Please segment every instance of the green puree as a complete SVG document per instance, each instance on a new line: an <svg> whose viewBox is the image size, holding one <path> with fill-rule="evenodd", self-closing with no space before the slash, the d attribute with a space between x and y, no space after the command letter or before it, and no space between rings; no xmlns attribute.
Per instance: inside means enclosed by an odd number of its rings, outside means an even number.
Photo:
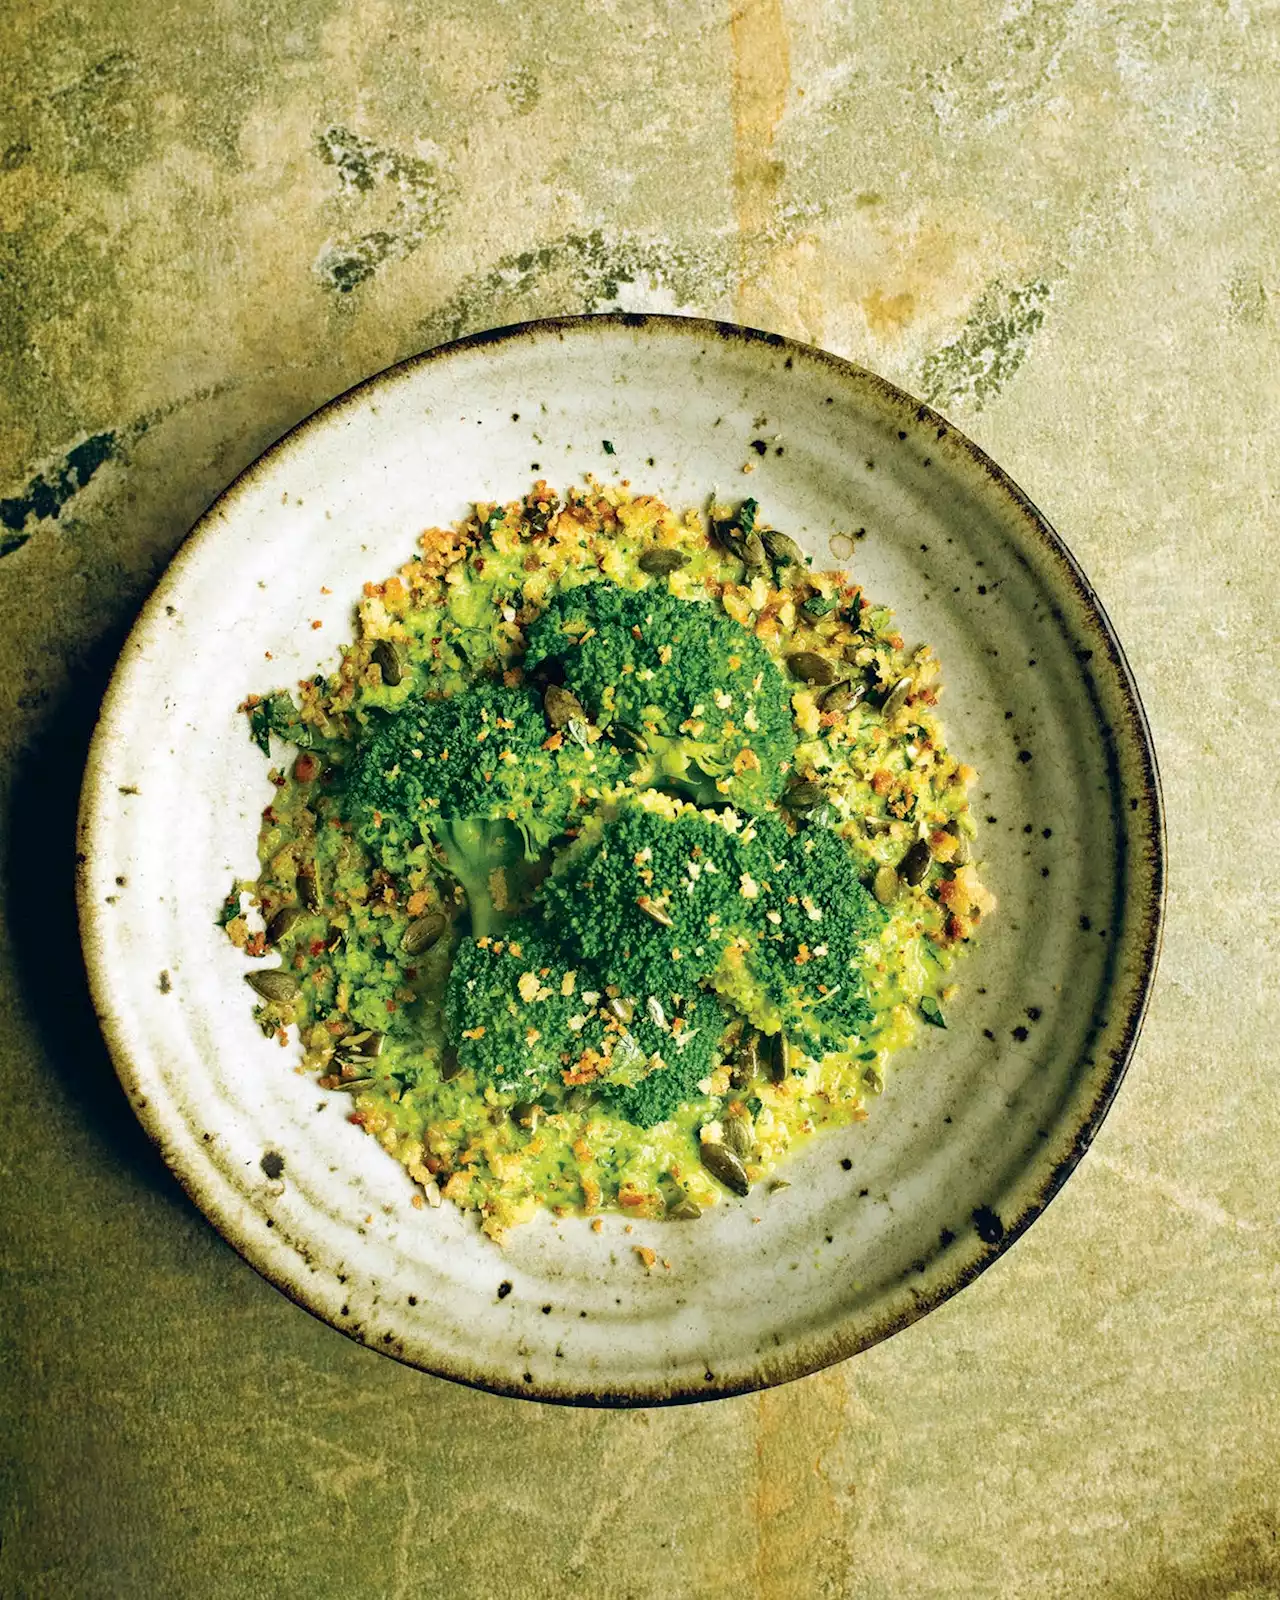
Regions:
<svg viewBox="0 0 1280 1600"><path fill-rule="evenodd" d="M251 734L266 752L289 752L263 816L257 881L236 886L219 919L251 958L259 1025L284 1041L297 1025L306 1069L349 1098L350 1116L408 1168L418 1203L473 1208L493 1238L542 1209L685 1218L759 1182L817 1128L864 1120L892 1056L921 1024L946 1027L949 967L992 904L971 863L970 772L947 753L936 718L937 663L925 646L912 651L846 573L812 573L789 540L764 524L754 503L677 516L653 498L591 483L560 498L543 484L507 507L483 506L456 528L427 530L416 555L392 578L364 586L357 636L329 675L245 703Z"/></svg>

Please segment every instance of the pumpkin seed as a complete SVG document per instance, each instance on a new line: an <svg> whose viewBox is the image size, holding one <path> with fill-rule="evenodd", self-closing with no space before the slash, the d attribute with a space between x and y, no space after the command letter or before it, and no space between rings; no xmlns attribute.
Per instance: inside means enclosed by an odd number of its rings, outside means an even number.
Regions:
<svg viewBox="0 0 1280 1600"><path fill-rule="evenodd" d="M544 709L547 720L553 730L564 730L574 720L585 723L586 713L578 697L562 685L553 684L548 686L544 694Z"/></svg>
<svg viewBox="0 0 1280 1600"><path fill-rule="evenodd" d="M733 1192L745 1197L750 1191L750 1180L739 1157L723 1144L715 1142L702 1142L700 1149L701 1163L711 1175Z"/></svg>
<svg viewBox="0 0 1280 1600"><path fill-rule="evenodd" d="M730 1079L730 1086L737 1090L746 1089L761 1073L760 1045L762 1036L756 1028L747 1028L735 1052Z"/></svg>
<svg viewBox="0 0 1280 1600"><path fill-rule="evenodd" d="M821 685L832 685L835 680L835 669L832 663L817 653L808 651L792 652L786 656L786 663L793 677L807 683Z"/></svg>
<svg viewBox="0 0 1280 1600"><path fill-rule="evenodd" d="M673 920L665 911L646 896L640 896L637 902L641 910L653 920L662 926L669 928L674 926Z"/></svg>
<svg viewBox="0 0 1280 1600"><path fill-rule="evenodd" d="M913 687L913 679L909 676L900 679L893 685L886 697L881 708L883 717L886 722L892 721L903 707Z"/></svg>
<svg viewBox="0 0 1280 1600"><path fill-rule="evenodd" d="M411 921L405 929L400 942L400 952L410 958L422 956L437 943L448 926L448 920L440 911L431 911Z"/></svg>
<svg viewBox="0 0 1280 1600"><path fill-rule="evenodd" d="M747 535L743 542L741 557L745 567L750 571L761 569L768 563L764 544L760 535L754 531Z"/></svg>
<svg viewBox="0 0 1280 1600"><path fill-rule="evenodd" d="M459 1074L461 1067L456 1050L451 1046L446 1046L442 1052L440 1068L440 1077L442 1082L449 1082Z"/></svg>
<svg viewBox="0 0 1280 1600"><path fill-rule="evenodd" d="M370 657L380 670L383 684L390 687L398 686L402 682L403 668L399 653L394 643L387 639L379 639L374 646Z"/></svg>
<svg viewBox="0 0 1280 1600"><path fill-rule="evenodd" d="M321 910L322 900L315 867L313 863L303 863L298 869L296 881L296 889L305 908L312 913Z"/></svg>
<svg viewBox="0 0 1280 1600"><path fill-rule="evenodd" d="M788 1072L788 1047L785 1035L781 1033L768 1036L765 1045L770 1078L773 1083L785 1082Z"/></svg>
<svg viewBox="0 0 1280 1600"><path fill-rule="evenodd" d="M278 968L246 973L245 980L261 997L270 1002L282 1004L292 1001L300 992L300 982L294 975Z"/></svg>
<svg viewBox="0 0 1280 1600"><path fill-rule="evenodd" d="M370 1029L340 1040L336 1048L339 1053L346 1056L367 1059L374 1059L381 1055L385 1044L385 1034Z"/></svg>
<svg viewBox="0 0 1280 1600"><path fill-rule="evenodd" d="M615 746L625 753L646 754L649 748L644 736L624 723L613 722L606 731L606 735Z"/></svg>
<svg viewBox="0 0 1280 1600"><path fill-rule="evenodd" d="M629 1000L620 996L609 996L605 1002L606 1008L613 1017L624 1024L628 1024L632 1021L634 1014L634 1004Z"/></svg>
<svg viewBox="0 0 1280 1600"><path fill-rule="evenodd" d="M827 801L827 792L820 784L806 779L793 785L783 794L783 803L789 811L796 815L802 815L812 811Z"/></svg>
<svg viewBox="0 0 1280 1600"><path fill-rule="evenodd" d="M838 681L824 691L818 700L820 710L827 713L838 713L848 711L860 703L867 693L866 683L846 679Z"/></svg>
<svg viewBox="0 0 1280 1600"><path fill-rule="evenodd" d="M691 1197L686 1194L666 1210L666 1218L676 1220L694 1220L702 1216L702 1208Z"/></svg>
<svg viewBox="0 0 1280 1600"><path fill-rule="evenodd" d="M968 865L972 859L972 851L969 838L959 827L956 822L948 823L946 830L956 841L956 847L950 858L951 865L958 866Z"/></svg>
<svg viewBox="0 0 1280 1600"><path fill-rule="evenodd" d="M869 1092L875 1095L882 1094L884 1087L884 1079L879 1067L873 1064L865 1067L862 1074L863 1081Z"/></svg>
<svg viewBox="0 0 1280 1600"><path fill-rule="evenodd" d="M770 1193L776 1193L786 1189L792 1186L790 1180L779 1178L775 1178L770 1181L768 1188Z"/></svg>
<svg viewBox="0 0 1280 1600"><path fill-rule="evenodd" d="M362 1077L342 1080L328 1083L327 1087L344 1092L356 1093L374 1085L377 1081L372 1077Z"/></svg>
<svg viewBox="0 0 1280 1600"><path fill-rule="evenodd" d="M740 1158L745 1159L751 1154L754 1147L754 1130L749 1117L727 1117L723 1123L725 1146Z"/></svg>
<svg viewBox="0 0 1280 1600"><path fill-rule="evenodd" d="M654 547L647 550L639 557L638 564L640 570L650 575L660 576L669 574L682 568L688 564L691 558L686 552L668 547Z"/></svg>
<svg viewBox="0 0 1280 1600"><path fill-rule="evenodd" d="M928 840L918 839L906 853L899 864L898 873L909 885L916 886L924 879L932 859Z"/></svg>
<svg viewBox="0 0 1280 1600"><path fill-rule="evenodd" d="M277 910L266 926L266 939L269 944L276 946L287 936L302 915L302 909L295 905L286 905Z"/></svg>
<svg viewBox="0 0 1280 1600"><path fill-rule="evenodd" d="M766 529L761 531L760 537L770 560L777 565L804 565L804 554L795 541L785 534L773 529Z"/></svg>
<svg viewBox="0 0 1280 1600"><path fill-rule="evenodd" d="M536 1102L517 1102L511 1109L512 1120L520 1127L530 1132L535 1131L543 1114L543 1107Z"/></svg>
<svg viewBox="0 0 1280 1600"><path fill-rule="evenodd" d="M882 865L876 872L873 882L873 893L877 901L884 906L890 906L897 897L899 889L899 880L897 871L890 865Z"/></svg>
<svg viewBox="0 0 1280 1600"><path fill-rule="evenodd" d="M711 525L712 535L719 544L732 555L740 560L744 560L745 537L733 521L713 521Z"/></svg>

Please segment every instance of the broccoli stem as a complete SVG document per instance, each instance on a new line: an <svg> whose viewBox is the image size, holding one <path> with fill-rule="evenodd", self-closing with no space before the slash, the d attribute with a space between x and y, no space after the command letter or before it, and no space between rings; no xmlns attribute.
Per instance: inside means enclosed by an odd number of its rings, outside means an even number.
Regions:
<svg viewBox="0 0 1280 1600"><path fill-rule="evenodd" d="M500 869L505 875L521 853L515 845L514 831L507 822L468 818L446 820L433 829L450 872L463 889L470 914L473 937L495 937L503 931L512 914L511 909L499 909L493 895L493 874Z"/></svg>

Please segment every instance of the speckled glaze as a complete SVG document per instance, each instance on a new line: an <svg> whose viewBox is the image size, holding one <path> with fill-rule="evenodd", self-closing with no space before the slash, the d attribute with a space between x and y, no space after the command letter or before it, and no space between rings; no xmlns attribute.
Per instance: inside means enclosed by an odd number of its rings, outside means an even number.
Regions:
<svg viewBox="0 0 1280 1600"><path fill-rule="evenodd" d="M528 324L446 346L384 373L327 406L265 454L203 517L138 620L105 701L84 784L80 826L82 931L95 999L125 1091L181 1183L225 1236L282 1291L356 1339L432 1372L504 1393L615 1406L694 1400L781 1383L848 1356L917 1319L997 1259L1063 1184L1109 1107L1135 1042L1156 963L1163 894L1163 821L1154 756L1132 676L1102 609L1066 548L1018 488L938 415L864 370L768 334L692 319L624 315ZM745 489L822 564L850 565L873 599L895 607L903 633L939 650L951 747L977 767L978 856L1001 909L958 976L964 989L948 1020L904 1056L866 1125L815 1140L789 1166L790 1189L731 1200L693 1224L539 1219L496 1248L456 1209L414 1210L407 1176L252 1022L241 958L213 923L232 877L252 875L266 770L235 709L245 694L325 667L348 632L358 587L403 562L422 526L455 520L473 499L510 499L540 475L561 486L588 474L624 478L677 507ZM646 1273L634 1249L655 1248L661 1264Z"/></svg>

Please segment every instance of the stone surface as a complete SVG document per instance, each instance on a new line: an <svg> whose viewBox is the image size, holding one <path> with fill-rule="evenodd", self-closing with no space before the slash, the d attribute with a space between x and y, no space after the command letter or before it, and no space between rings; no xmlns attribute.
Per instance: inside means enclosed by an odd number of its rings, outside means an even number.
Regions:
<svg viewBox="0 0 1280 1600"><path fill-rule="evenodd" d="M1268 550L1280 408L1275 215L1277 11L1249 0L852 6L803 0L417 5L331 0L206 7L105 0L90 8L32 0L10 9L0 59L0 724L6 793L0 1123L8 1223L2 1235L5 1453L0 1592L17 1596L461 1595L1258 1597L1280 1593L1280 1249L1277 1236L1276 911L1260 837L1278 813L1272 741L1278 601ZM69 856L75 787L105 674L141 600L198 512L270 439L349 383L442 338L523 317L619 305L726 315L826 345L927 396L992 453L1048 512L1095 581L1131 654L1155 729L1170 820L1170 908L1161 979L1137 1060L1092 1153L1047 1214L990 1274L916 1327L843 1367L762 1396L671 1412L601 1415L504 1402L430 1380L351 1345L286 1302L223 1246L158 1166L114 1085L77 964Z"/></svg>

